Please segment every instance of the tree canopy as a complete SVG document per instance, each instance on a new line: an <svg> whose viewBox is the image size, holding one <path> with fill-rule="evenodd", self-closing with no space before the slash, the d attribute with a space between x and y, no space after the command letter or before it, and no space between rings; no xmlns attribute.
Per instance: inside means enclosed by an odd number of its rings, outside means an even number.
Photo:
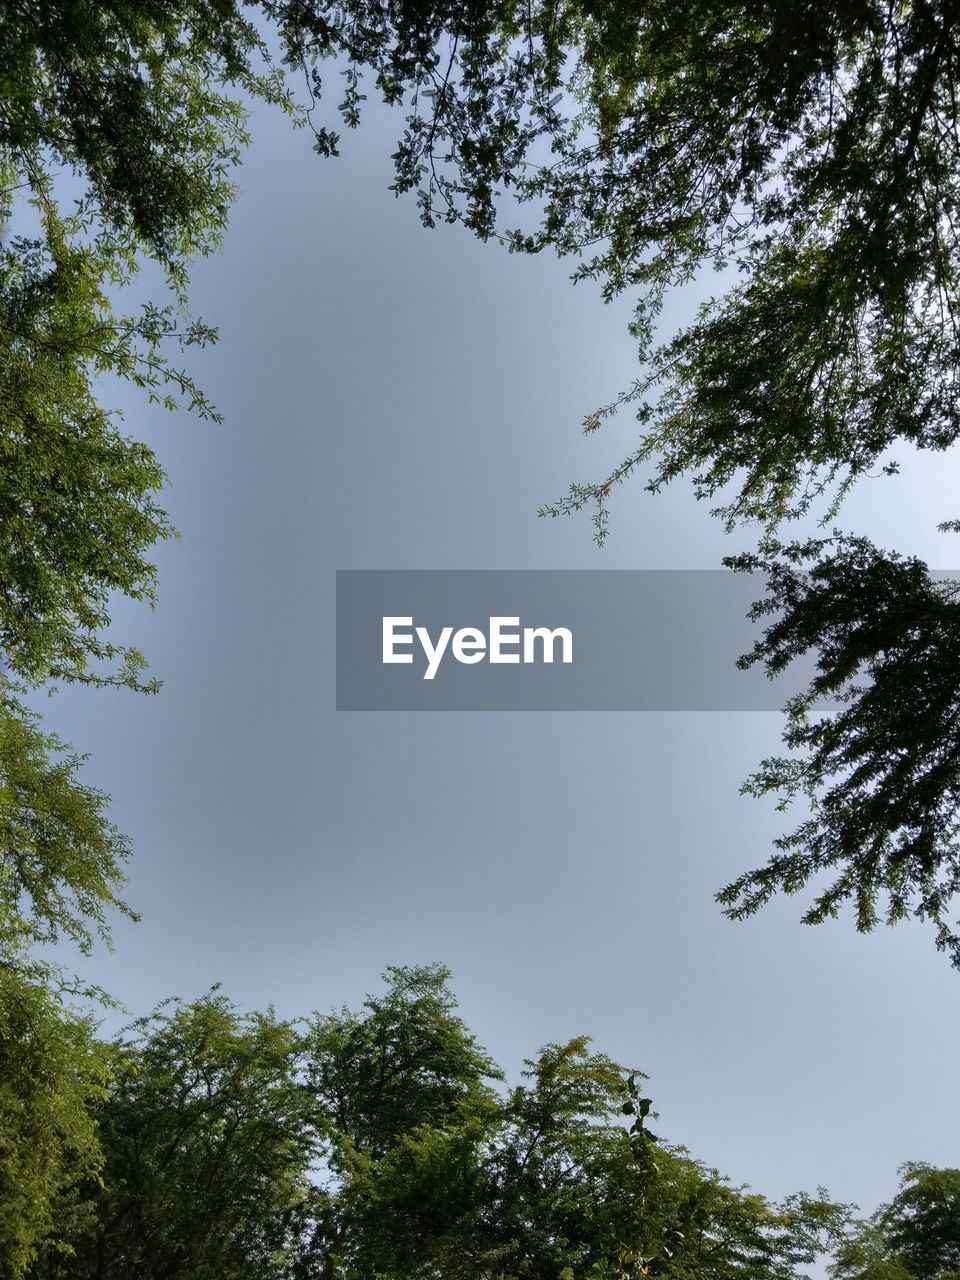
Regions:
<svg viewBox="0 0 960 1280"><path fill-rule="evenodd" d="M262 1277L268 1280L448 1277L452 1280L663 1277L768 1280L801 1277L807 1264L838 1238L847 1212L824 1195L793 1197L780 1206L737 1186L648 1131L651 1101L641 1096L642 1076L591 1050L585 1037L544 1047L527 1065L522 1082L510 1087L457 1015L446 971L436 966L393 969L386 974L386 990L355 1011L344 1009L293 1025L268 1014L243 1015L216 992L190 1004L169 1004L135 1025L110 1048L117 1062L109 1088L93 1103L104 1156L101 1177L67 1183L55 1204L52 1225L33 1265L8 1274L46 1280Z"/></svg>
<svg viewBox="0 0 960 1280"><path fill-rule="evenodd" d="M957 439L957 22L948 3L746 4L500 3L464 5L305 0L135 5L12 6L4 26L0 129L0 328L4 450L0 552L0 644L10 673L28 681L75 679L153 689L142 653L113 645L107 631L112 593L153 600L152 545L174 533L156 497L163 478L151 450L122 433L95 380L106 372L135 381L153 398L216 415L177 354L216 336L207 324L184 317L189 259L217 248L232 197L231 172L245 143L245 103L265 99L310 125L318 152L336 154L339 128L357 126L369 90L403 113L394 162L394 189L415 192L425 224L446 218L520 252L557 251L608 297L630 291L642 368L638 379L586 418L588 431L617 409L633 409L642 427L638 446L612 474L543 509L552 515L593 507L598 540L605 538L612 490L635 473L653 490L684 474L727 524L757 524L768 538L752 568L798 563L770 539L781 522L809 514L831 519L853 481L880 468L895 473L894 445L943 451ZM933 785L914 786L907 829L923 832L922 877L863 874L863 867L898 860L902 813L887 810L859 835L850 827L831 846L861 897L858 927L912 913L934 918L938 944L959 959L949 915L958 872L947 820L958 781L954 718L941 715L906 736L889 720L879 730L869 702L854 693L839 724L823 709L823 732L856 735L870 774L883 775L899 757L938 761ZM816 815L757 873L767 890L799 890L816 874L828 832ZM828 808L836 756L815 752L789 717L785 738L810 800ZM664 298L717 268L719 292L676 334L661 331ZM172 300L117 314L123 286L149 258L165 270ZM894 558L874 548L884 609L902 620ZM748 787L789 799L794 790L783 770L762 769ZM844 625L839 559L836 598L821 588L816 605L827 626ZM924 697L916 666L898 665L897 686L906 701ZM826 634L806 627L807 648L829 663ZM838 552L825 540L804 544L820 564ZM928 578L923 599L948 602L942 584ZM938 650L940 671L949 671L949 644Z"/></svg>
<svg viewBox="0 0 960 1280"><path fill-rule="evenodd" d="M158 499L164 476L152 451L124 428L105 391L108 376L128 380L156 402L217 417L189 370L189 352L217 335L188 311L188 264L221 243L251 100L267 101L309 127L320 155L336 154L339 128L357 126L368 87L403 113L393 186L415 194L425 224L447 219L518 252L558 251L608 298L632 290L641 376L585 420L589 431L620 407L635 411L642 431L636 448L613 473L544 509L555 515L590 507L602 542L613 488L638 473L653 491L684 474L726 523L758 526L760 548L730 565L766 574L770 590L757 615L779 614L751 658L776 672L797 653L815 651L820 674L788 711L785 759L766 762L748 786L816 806L768 863L720 893L734 916L833 874L806 917L818 921L853 899L858 927L921 913L960 966L960 941L948 915L958 888L955 593L921 565L844 536L780 544L777 527L809 513L832 519L852 482L878 468L895 473L894 444L943 451L957 439L958 17L947 2L813 4L427 3L411 0L178 0L174 3L82 2L4 6L0 61L0 1276L127 1277L132 1256L145 1276L489 1275L791 1277L839 1221L836 1206L802 1197L775 1208L650 1136L640 1079L577 1040L545 1048L512 1089L455 1016L442 972L397 971L383 999L297 1027L268 1014L242 1015L219 996L161 1010L107 1046L69 1002L83 987L38 957L37 947L63 938L87 950L119 911L127 842L108 820L106 797L81 783L79 755L42 727L29 702L37 688L66 680L155 691L142 654L109 638L112 599L154 600L153 546L175 534ZM907 1239L926 1174L910 1174L900 1207L879 1225L889 1275L949 1276L956 1257L938 1253L934 1264ZM660 330L665 298L710 268L721 270L719 295L675 335ZM148 261L163 272L164 296L127 311L124 289ZM841 693L839 714L817 701Z"/></svg>
<svg viewBox="0 0 960 1280"><path fill-rule="evenodd" d="M955 1280L960 1273L960 1169L935 1167L921 1163L910 1163L901 1168L901 1189L892 1201L881 1206L871 1219L855 1223L838 1252L830 1272L838 1280Z"/></svg>

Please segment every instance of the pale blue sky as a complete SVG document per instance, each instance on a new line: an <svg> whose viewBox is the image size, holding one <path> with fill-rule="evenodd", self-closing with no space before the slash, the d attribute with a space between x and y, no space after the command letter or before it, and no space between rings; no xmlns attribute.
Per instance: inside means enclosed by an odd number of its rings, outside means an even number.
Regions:
<svg viewBox="0 0 960 1280"><path fill-rule="evenodd" d="M738 783L779 741L777 714L337 714L334 709L334 571L339 568L554 568L713 567L734 546L682 482L657 499L631 484L617 497L611 542L598 553L587 520L538 521L536 507L620 459L634 436L629 417L587 440L577 432L581 415L628 383L636 370L623 307L603 307L590 287L569 285L567 264L510 256L455 229L421 230L413 204L387 192L396 123L374 111L337 161L320 160L282 118L260 115L224 253L195 270L195 310L221 329L221 343L193 366L227 419L223 428L146 411L129 391L128 429L153 441L172 480L167 500L183 541L160 548L161 603L154 615L123 607L117 631L145 648L165 687L157 698L71 690L44 707L49 723L93 756L85 775L114 796L113 816L136 842L128 894L144 921L118 927L116 955L98 954L87 971L139 1013L167 994L195 995L217 980L242 1004L272 1003L288 1015L361 999L385 965L440 959L452 967L464 1015L490 1050L512 1069L543 1042L589 1032L599 1047L648 1072L664 1135L769 1195L822 1184L867 1208L894 1191L897 1164L908 1158L955 1164L960 1117L956 1075L960 978L934 950L929 929L910 925L861 939L848 919L812 931L798 924L801 902L779 902L748 925L726 922L711 897L726 880L763 859L784 820L768 805L737 797ZM907 459L900 479L875 482L849 504L842 523L950 567L950 542L935 534L936 521L954 517L955 465Z"/></svg>

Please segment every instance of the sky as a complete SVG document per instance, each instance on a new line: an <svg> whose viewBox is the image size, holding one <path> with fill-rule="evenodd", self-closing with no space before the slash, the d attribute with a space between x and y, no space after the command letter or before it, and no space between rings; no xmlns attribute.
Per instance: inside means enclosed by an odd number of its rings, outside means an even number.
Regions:
<svg viewBox="0 0 960 1280"><path fill-rule="evenodd" d="M512 256L455 228L422 229L413 203L387 191L398 119L373 108L336 160L313 155L307 134L267 110L258 112L224 251L194 269L193 309L220 329L220 344L191 358L191 367L226 418L222 427L147 409L132 389L117 391L129 431L154 445L171 481L164 498L182 539L159 547L159 608L117 604L115 637L143 647L164 687L154 699L119 691L64 690L42 708L49 726L90 755L83 778L113 796L112 817L134 842L127 894L143 921L115 924L115 953L97 952L84 971L140 1014L167 995L197 996L217 981L243 1007L274 1005L284 1016L360 1002L387 965L441 961L450 967L464 1020L511 1073L543 1044L587 1032L598 1048L648 1073L662 1134L731 1177L774 1197L819 1185L867 1210L893 1194L903 1160L957 1164L960 979L916 923L859 937L849 917L814 929L800 925L801 901L777 901L747 924L726 921L712 898L718 887L764 859L790 816L737 793L742 780L779 745L779 713L338 713L334 708L334 573L345 568L712 568L749 538L727 536L682 480L655 498L637 480L617 493L608 545L595 548L588 519L538 520L537 507L621 460L636 435L629 415L585 439L578 423L637 373L626 303L604 306L594 288L569 283L571 262ZM844 508L842 525L950 568L953 541L936 534L936 522L954 517L955 461L901 456L901 476L868 482ZM682 320L699 300L696 289L676 298L669 319Z"/></svg>

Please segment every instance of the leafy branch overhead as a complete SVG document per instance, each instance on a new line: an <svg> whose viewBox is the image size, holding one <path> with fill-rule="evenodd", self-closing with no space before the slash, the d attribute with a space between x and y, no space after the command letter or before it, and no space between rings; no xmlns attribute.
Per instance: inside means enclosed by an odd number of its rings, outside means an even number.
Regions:
<svg viewBox="0 0 960 1280"><path fill-rule="evenodd" d="M769 538L758 553L731 558L731 567L767 575L768 595L753 608L755 619L778 615L741 665L761 663L772 677L810 650L817 654L817 672L805 691L788 703L785 743L793 755L766 760L744 788L752 794L780 793L782 810L794 799L808 799L811 811L793 833L776 839L777 851L765 867L740 877L717 896L734 919L752 914L778 890L795 893L812 881L821 887L803 920L814 924L837 915L844 902L852 901L858 929L869 932L880 918L892 924L912 914L935 924L938 944L960 969L960 935L947 914L960 882L960 582L933 578L917 559L882 554L865 539L837 536L784 545Z"/></svg>
<svg viewBox="0 0 960 1280"><path fill-rule="evenodd" d="M559 515L592 508L597 541L607 537L612 491L635 475L653 492L684 475L727 525L754 524L770 536L784 521L815 514L829 522L858 477L898 471L893 446L945 452L960 435L958 289L960 17L949 3L741 4L633 5L596 3L429 7L307 3L273 7L269 12L292 20L288 59L303 68L318 99L324 58L346 75L345 120L357 124L365 75L387 102L403 102L407 123L395 157L397 191L415 190L426 225L444 218L530 254L548 248L575 259L574 279L597 281L605 298L630 291L642 370L637 380L585 419L588 432L619 409L632 408L642 429L635 449L601 481L577 485L541 514ZM932 625L927 606L945 595L914 562L907 582L898 560L857 542L883 592L877 606L905 632L923 635L923 657L883 659L885 641L850 576L850 558L826 541L817 545L818 563L836 554L835 573L821 567L815 601L786 595L793 556L768 539L753 566L768 572L772 595L758 617L784 609L794 649L819 657L822 675L812 695L844 683L837 636L873 635L877 663L865 662L874 690L849 691L842 717L822 706L814 728L806 726L815 696L789 707L785 743L794 755L766 765L747 785L750 792L808 799L813 811L768 864L720 895L734 916L751 912L779 888L793 892L833 867L837 877L804 916L815 923L853 898L858 928L869 929L880 917L896 921L911 912L934 920L938 943L960 964L957 926L948 917L956 891L956 614L944 608ZM661 334L664 302L710 270L718 271L718 292L677 333ZM527 227L511 230L500 207L504 195L527 206ZM895 712L916 696L932 713L923 718Z"/></svg>
<svg viewBox="0 0 960 1280"><path fill-rule="evenodd" d="M365 74L385 101L404 104L407 124L394 157L397 191L416 190L425 222L456 221L525 253L549 247L576 258L575 278L597 280L606 298L630 289L638 296L634 326L649 371L586 423L591 428L612 408L634 405L645 430L638 448L609 478L575 490L553 513L608 499L612 486L645 465L653 488L687 472L729 521L757 519L768 526L803 511L822 492L842 493L898 440L941 451L957 438L959 420L954 391L957 357L958 27L951 5L925 2L897 6L860 0L856 3L634 5L602 3L393 6L373 2L266 5L286 31L288 61L301 64L318 100L324 59L345 77L344 119L358 124ZM724 291L689 326L660 346L653 338L665 296L707 267L727 269ZM529 206L528 227L510 230L497 204L504 192Z"/></svg>

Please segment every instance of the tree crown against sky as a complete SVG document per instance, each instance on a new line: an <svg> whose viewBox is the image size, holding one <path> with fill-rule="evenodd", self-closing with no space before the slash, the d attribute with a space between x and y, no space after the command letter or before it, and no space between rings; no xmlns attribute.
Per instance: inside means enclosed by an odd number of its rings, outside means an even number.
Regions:
<svg viewBox="0 0 960 1280"><path fill-rule="evenodd" d="M149 1280L173 1276L275 1280L390 1278L635 1280L643 1275L716 1280L799 1280L811 1260L840 1239L847 1211L824 1196L792 1196L780 1205L729 1183L684 1151L650 1135L640 1075L593 1051L584 1037L546 1047L526 1064L521 1084L510 1086L458 1016L445 969L436 966L391 969L384 989L357 1010L343 1009L294 1025L267 1014L243 1015L217 991L192 1003L170 1002L128 1030L113 1047L114 1079L93 1106L104 1151L101 1179L67 1177L53 1205L53 1221L32 1267L11 1270L14 1280L127 1280L132 1270Z"/></svg>
<svg viewBox="0 0 960 1280"><path fill-rule="evenodd" d="M653 1115L643 1076L592 1050L585 1037L543 1047L511 1085L460 1019L445 968L422 966L388 970L383 989L362 1004L290 1023L271 1012L243 1013L217 990L192 1002L168 1001L95 1050L110 1072L86 1097L56 1096L59 1108L86 1107L96 1121L102 1156L71 1148L51 1175L50 1205L36 1218L36 1187L24 1177L6 1185L0 1212L0 1275L9 1280L127 1280L132 1271L148 1280L180 1276L272 1280L423 1280L440 1275L456 1280L638 1280L644 1276L676 1280L802 1280L815 1258L828 1254L838 1280L953 1280L957 1263L960 1172L918 1164L905 1166L900 1193L864 1222L825 1194L790 1196L778 1204L728 1180L649 1128ZM28 1172L43 1163L45 1143L28 1150ZM57 1132L43 1112L35 1120L50 1141ZM0 1178L6 1177L10 1149L4 1145ZM48 1083L35 1073L41 1101ZM38 1036L36 1054L53 1047Z"/></svg>
<svg viewBox="0 0 960 1280"><path fill-rule="evenodd" d="M828 13L790 5L622 6L206 4L10 7L3 33L0 319L3 454L0 633L5 665L2 929L26 976L25 945L66 935L86 947L116 904L126 843L106 820L103 799L76 782L76 758L30 719L19 686L66 678L152 689L139 652L114 646L106 632L112 593L153 600L152 545L173 532L156 498L163 476L149 448L125 435L100 396L98 377L119 374L165 403L216 413L168 351L209 342L214 331L184 315L188 259L218 247L232 195L230 176L246 140L242 95L259 97L296 114L261 32L265 21L284 60L319 96L328 70L345 76L340 116L357 124L366 74L408 117L395 158L397 190L417 189L424 221L445 217L521 250L579 255L577 275L599 279L607 296L632 288L641 294L633 326L648 372L615 403L636 405L645 433L639 450L602 485L575 488L561 511L596 501L600 536L611 486L649 461L652 487L689 470L703 496L723 496L722 515L773 525L876 464L893 440L944 449L955 437L956 136L953 109L958 44L949 5L833 5ZM914 562L898 575L890 558L860 544L856 557L823 543L790 550L770 540L748 566L766 570L786 619L760 654L773 668L805 645L821 653L821 686L836 691L865 667L914 706L919 692L938 712L921 723L856 694L840 718L810 723L811 701L791 707L787 744L812 754L767 764L751 785L758 791L805 792L821 804L768 865L723 892L731 914L749 913L779 887L794 891L831 865L840 875L808 916L820 919L854 898L859 927L872 927L885 893L889 920L916 910L936 921L939 943L960 956L946 913L957 886L957 720L951 692L952 603ZM667 291L706 265L739 266L743 278L665 345L655 344L653 327ZM174 301L118 315L112 299L146 258L163 267ZM505 189L535 210L533 228L498 231L496 198ZM813 555L826 565L815 591L800 591L788 568ZM315 99L308 113L320 152L337 149ZM856 607L870 571L875 620L866 632Z"/></svg>
<svg viewBox="0 0 960 1280"><path fill-rule="evenodd" d="M646 364L639 381L610 404L635 407L644 431L638 450L601 484L575 487L557 512L594 504L601 538L612 486L647 465L652 488L686 472L726 519L773 526L876 466L895 441L942 450L956 438L956 24L947 3L810 5L528 5L230 3L226 0L148 4L7 5L0 43L0 645L3 662L0 923L4 1052L1 1177L30 1195L1 1222L7 1258L25 1259L63 1187L100 1167L92 1112L109 1077L87 1023L75 1018L29 947L61 936L87 947L117 905L127 844L106 819L104 797L78 784L76 756L38 728L23 691L68 679L153 690L142 655L109 640L109 604L115 592L151 602L156 584L150 549L173 531L157 497L164 477L149 447L126 435L103 397L105 375L124 377L161 402L216 416L178 354L216 335L186 312L189 259L218 248L233 193L230 176L246 141L244 100L260 98L310 122L319 152L335 152L334 117L314 95L345 79L332 97L346 126L357 124L366 80L407 116L394 161L397 190L416 190L425 222L446 218L526 253L555 248L611 296L629 289L640 294L633 329ZM840 788L766 870L732 888L729 909L749 912L776 888L799 889L823 867L840 867L840 880L815 910L828 914L853 897L861 927L871 927L884 893L890 919L918 909L935 920L941 945L960 951L945 914L956 887L957 718L951 702L949 601L913 561L898 575L892 558L860 545L853 560L826 543L791 550L769 540L759 554L787 615L758 657L774 664L804 640L820 652L828 688L875 663L908 706L918 690L938 712L927 729L856 695L841 719L806 737L809 706L796 705L787 743L812 751L805 765L766 765L756 789L807 790L820 802L839 768ZM538 1059L505 1124L527 1137L562 1069L613 1090L611 1070L576 1043ZM667 292L709 265L741 268L741 279L664 346L653 330ZM117 300L145 260L162 268L172 300L121 313ZM394 1154L397 1196L413 1170L460 1157L437 1136ZM477 1083L456 1133L472 1152L495 1100ZM388 1159L353 1137L340 1146L359 1185ZM740 1201L743 1255L769 1264L769 1242ZM524 201L533 217L519 232L495 217L499 191ZM788 573L807 554L829 566L815 591L801 589ZM839 802L847 792L870 798L868 824L845 822ZM854 605L866 572L875 591L872 624L865 635ZM223 1011L225 1044L265 1030ZM601 1142L596 1176L624 1174ZM29 1046L47 1043L49 1071L38 1073ZM310 95L306 117L291 105L302 84ZM556 1223L528 1248L554 1247ZM478 1066L462 1041L461 1067ZM576 1200L570 1221L594 1210Z"/></svg>
<svg viewBox="0 0 960 1280"><path fill-rule="evenodd" d="M836 1280L955 1280L960 1273L960 1169L943 1169L920 1163L908 1163L901 1168L901 1189L891 1201L881 1206L870 1220L853 1224L830 1269Z"/></svg>

